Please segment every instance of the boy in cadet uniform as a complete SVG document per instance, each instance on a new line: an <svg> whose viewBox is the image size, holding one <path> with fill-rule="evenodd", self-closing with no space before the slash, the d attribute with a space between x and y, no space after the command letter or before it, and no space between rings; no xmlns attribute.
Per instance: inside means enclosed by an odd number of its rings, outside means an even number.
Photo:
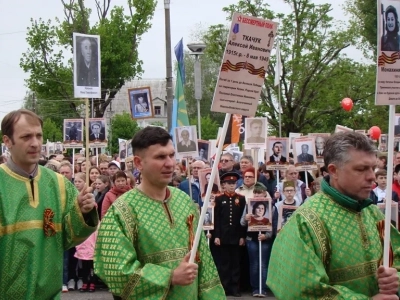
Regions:
<svg viewBox="0 0 400 300"><path fill-rule="evenodd" d="M215 198L215 206L214 210L215 218L215 225L214 229L215 239L214 244L220 248L221 252L219 273L221 281L225 291L226 295L232 295L236 297L240 297L239 287L240 271L240 247L245 245L246 228L241 227L240 220L246 204L245 197L235 193L236 183L239 178L238 174L234 172L227 172L220 177L225 193Z"/></svg>

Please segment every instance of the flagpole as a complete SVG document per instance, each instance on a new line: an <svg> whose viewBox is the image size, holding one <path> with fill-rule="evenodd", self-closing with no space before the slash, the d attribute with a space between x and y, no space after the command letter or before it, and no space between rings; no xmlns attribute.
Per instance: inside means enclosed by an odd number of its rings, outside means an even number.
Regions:
<svg viewBox="0 0 400 300"><path fill-rule="evenodd" d="M279 78L278 93L278 105L279 113L278 111L279 125L279 137L282 137L282 129L281 112L281 91L280 80Z"/></svg>

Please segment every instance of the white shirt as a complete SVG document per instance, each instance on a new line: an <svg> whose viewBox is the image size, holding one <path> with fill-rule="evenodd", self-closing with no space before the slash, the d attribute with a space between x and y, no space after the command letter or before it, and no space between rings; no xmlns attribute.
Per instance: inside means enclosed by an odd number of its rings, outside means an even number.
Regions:
<svg viewBox="0 0 400 300"><path fill-rule="evenodd" d="M378 200L377 203L383 203L383 199L386 198L386 190L383 190L378 187L377 186L374 190L375 195L376 195Z"/></svg>

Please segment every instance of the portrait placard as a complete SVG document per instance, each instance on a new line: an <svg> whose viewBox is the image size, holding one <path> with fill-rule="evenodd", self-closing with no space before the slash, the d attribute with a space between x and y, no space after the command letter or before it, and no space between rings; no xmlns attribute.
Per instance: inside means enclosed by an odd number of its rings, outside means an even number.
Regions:
<svg viewBox="0 0 400 300"><path fill-rule="evenodd" d="M272 206L270 198L248 198L248 212L251 216L251 218L248 222L248 231L272 231Z"/></svg>
<svg viewBox="0 0 400 300"><path fill-rule="evenodd" d="M210 178L211 176L212 168L206 168L198 171L200 190L201 196L203 200L204 200L207 190L209 183ZM214 181L212 187L210 203L214 203L214 199L217 195L221 194L221 185L219 180L219 176L215 176Z"/></svg>
<svg viewBox="0 0 400 300"><path fill-rule="evenodd" d="M83 127L83 119L64 119L63 142L64 148L83 148L83 138L84 134Z"/></svg>
<svg viewBox="0 0 400 300"><path fill-rule="evenodd" d="M293 157L294 155L294 162L295 166L298 171L314 170L318 170L318 165L315 158L315 141L314 137L302 137L300 138L296 138L293 140L294 148Z"/></svg>
<svg viewBox="0 0 400 300"><path fill-rule="evenodd" d="M142 87L136 88L128 89L129 102L132 119L139 119L152 118L154 114L153 109L151 93L150 87Z"/></svg>
<svg viewBox="0 0 400 300"><path fill-rule="evenodd" d="M205 217L203 223L203 230L214 230L214 206L210 206L208 207L207 208L207 213L206 211ZM201 208L204 209L204 208L205 207Z"/></svg>
<svg viewBox="0 0 400 300"><path fill-rule="evenodd" d="M47 156L47 145L45 144L43 144L41 148L41 155L43 156Z"/></svg>
<svg viewBox="0 0 400 300"><path fill-rule="evenodd" d="M127 154L126 149L126 141L127 140L123 139L118 138L119 146L119 157L121 162L125 162L126 154Z"/></svg>
<svg viewBox="0 0 400 300"><path fill-rule="evenodd" d="M378 0L377 25L378 23L377 38L378 42L377 47L377 67L375 105L400 105L400 90L399 85L400 63L399 50L400 52L399 35L399 26L400 2L391 0Z"/></svg>
<svg viewBox="0 0 400 300"><path fill-rule="evenodd" d="M243 156L243 152L237 151L227 151L233 155L233 159L234 163L239 163L242 156Z"/></svg>
<svg viewBox="0 0 400 300"><path fill-rule="evenodd" d="M63 152L63 144L60 142L55 142L54 145L54 154L62 154Z"/></svg>
<svg viewBox="0 0 400 300"><path fill-rule="evenodd" d="M100 41L100 35L88 35L74 32L73 37L74 82L74 98L101 98L101 76Z"/></svg>
<svg viewBox="0 0 400 300"><path fill-rule="evenodd" d="M340 125L336 125L335 129L335 133L342 132L350 132L354 131L354 130L348 127Z"/></svg>
<svg viewBox="0 0 400 300"><path fill-rule="evenodd" d="M266 148L267 128L267 118L246 118L245 121L245 144L244 142L245 149L250 149L255 148L264 149Z"/></svg>
<svg viewBox="0 0 400 300"><path fill-rule="evenodd" d="M126 154L125 163L129 163L133 161L133 153L132 144L131 146L132 139L126 141Z"/></svg>
<svg viewBox="0 0 400 300"><path fill-rule="evenodd" d="M292 215L296 210L298 207L299 206L291 205L280 205L278 209L278 218L277 231L279 232L283 227L289 220Z"/></svg>
<svg viewBox="0 0 400 300"><path fill-rule="evenodd" d="M381 152L386 152L388 151L387 147L388 143L387 139L388 135L386 134L381 134L379 138L379 143L378 150Z"/></svg>
<svg viewBox="0 0 400 300"><path fill-rule="evenodd" d="M198 153L198 148L197 137L196 126L192 125L194 126L188 126L176 127L175 130L175 148L180 156L181 157L197 157Z"/></svg>
<svg viewBox="0 0 400 300"><path fill-rule="evenodd" d="M316 158L318 163L322 163L323 161L324 150L326 141L330 136L332 134L328 133L311 133L307 135L315 138L315 152Z"/></svg>
<svg viewBox="0 0 400 300"><path fill-rule="evenodd" d="M253 117L256 112L260 97L261 90L264 84L264 79L267 73L270 54L274 44L278 23L234 12L232 17L232 21L226 45L211 107L211 111L224 113L239 114L246 116Z"/></svg>
<svg viewBox="0 0 400 300"><path fill-rule="evenodd" d="M204 161L209 161L210 159L210 148L210 142L205 140L198 140L198 157L196 157L196 159Z"/></svg>
<svg viewBox="0 0 400 300"><path fill-rule="evenodd" d="M103 148L107 147L107 135L106 122L105 118L90 118L89 121L89 147L94 148Z"/></svg>
<svg viewBox="0 0 400 300"><path fill-rule="evenodd" d="M291 152L293 152L293 140L296 138L298 138L302 136L302 134L300 133L294 133L290 132L289 135L289 143L290 141L289 150Z"/></svg>
<svg viewBox="0 0 400 300"><path fill-rule="evenodd" d="M289 163L289 138L276 138L268 137L267 140L267 147L266 151L267 157L266 170L284 170L288 167Z"/></svg>
<svg viewBox="0 0 400 300"><path fill-rule="evenodd" d="M53 154L56 154L54 153L55 149L54 146L54 142L47 142L46 144L47 154L46 156L48 157Z"/></svg>

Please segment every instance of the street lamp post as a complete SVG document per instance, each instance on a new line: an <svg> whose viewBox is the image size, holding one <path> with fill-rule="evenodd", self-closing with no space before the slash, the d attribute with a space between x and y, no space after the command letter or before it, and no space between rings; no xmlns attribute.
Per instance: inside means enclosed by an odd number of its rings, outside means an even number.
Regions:
<svg viewBox="0 0 400 300"><path fill-rule="evenodd" d="M171 45L171 38L170 15L170 0L164 0L165 18L165 34L166 56L166 89L167 111L167 117L168 131L170 131L172 126L172 115L173 101L173 97L172 68Z"/></svg>
<svg viewBox="0 0 400 300"><path fill-rule="evenodd" d="M198 139L201 139L201 122L200 103L201 98L202 100L202 95L201 64L199 58L200 55L202 55L206 47L207 46L203 43L199 42L200 43L191 43L187 45L191 52L190 54L195 56L194 70L195 92L195 98L197 102L198 124Z"/></svg>

